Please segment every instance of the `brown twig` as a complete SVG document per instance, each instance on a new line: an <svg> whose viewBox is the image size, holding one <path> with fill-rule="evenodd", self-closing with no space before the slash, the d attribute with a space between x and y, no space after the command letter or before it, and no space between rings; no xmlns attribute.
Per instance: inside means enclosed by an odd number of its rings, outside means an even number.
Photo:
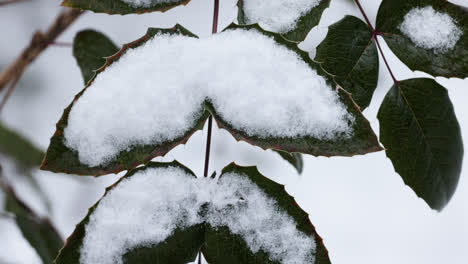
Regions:
<svg viewBox="0 0 468 264"><path fill-rule="evenodd" d="M1 112L5 105L12 93L16 85L20 78L18 76L16 79L11 82L6 92L6 93L0 102L0 112Z"/></svg>
<svg viewBox="0 0 468 264"><path fill-rule="evenodd" d="M399 81L398 81L393 73L392 69L391 69L389 64L382 49L378 39L378 35L381 35L381 33L377 31L371 23L361 4L359 0L354 0L357 5L367 24L372 32L373 36L375 40L379 51L390 74L395 84L398 84Z"/></svg>
<svg viewBox="0 0 468 264"><path fill-rule="evenodd" d="M66 9L61 12L45 33L38 31L35 32L29 44L22 52L4 71L0 73L0 92L10 83L14 84L9 88L14 90L14 85L21 77L27 66L33 62L37 57L40 54L52 43L54 43L56 38L70 26L82 13L82 11L75 9Z"/></svg>
<svg viewBox="0 0 468 264"><path fill-rule="evenodd" d="M208 131L206 145L205 158L204 173L204 177L208 177L208 172L210 156L211 141L212 135L212 129L213 117L210 115L208 119ZM213 25L212 23L212 34L216 34L217 32L218 25L219 5L219 0L214 0ZM198 253L198 264L202 264L202 254L201 249Z"/></svg>
<svg viewBox="0 0 468 264"><path fill-rule="evenodd" d="M28 2L31 0L4 0L6 1L1 1L0 3L0 7L1 6L12 4L24 2Z"/></svg>
<svg viewBox="0 0 468 264"><path fill-rule="evenodd" d="M208 131L206 145L205 157L204 176L206 177L208 176L208 172L210 155L211 141L212 133L212 129L213 117L210 115L208 119ZM214 8L213 17L212 34L213 34L217 33L218 24L219 4L219 0L214 0Z"/></svg>

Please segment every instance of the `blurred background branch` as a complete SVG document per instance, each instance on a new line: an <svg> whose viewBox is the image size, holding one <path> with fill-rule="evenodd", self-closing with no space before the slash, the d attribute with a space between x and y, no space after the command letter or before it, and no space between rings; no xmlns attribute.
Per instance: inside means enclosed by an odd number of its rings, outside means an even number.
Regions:
<svg viewBox="0 0 468 264"><path fill-rule="evenodd" d="M21 77L27 66L33 62L49 45L55 41L57 37L69 27L82 13L82 11L75 9L64 9L57 17L44 34L40 31L36 31L29 44L15 60L0 73L0 92L9 84L8 89L0 104L0 111L6 101L11 94L16 84ZM1 5L6 2L0 2Z"/></svg>
<svg viewBox="0 0 468 264"><path fill-rule="evenodd" d="M4 6L5 5L18 3L27 2L31 0L6 0L4 1L0 1L0 6Z"/></svg>

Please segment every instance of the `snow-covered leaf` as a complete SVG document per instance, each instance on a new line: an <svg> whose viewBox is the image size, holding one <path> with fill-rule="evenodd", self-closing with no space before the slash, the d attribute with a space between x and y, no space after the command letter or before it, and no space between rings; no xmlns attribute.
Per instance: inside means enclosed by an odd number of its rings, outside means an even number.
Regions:
<svg viewBox="0 0 468 264"><path fill-rule="evenodd" d="M383 0L378 12L376 30L381 33L390 48L397 56L403 62L412 70L418 70L437 76L464 78L468 77L468 10L447 1L439 0Z"/></svg>
<svg viewBox="0 0 468 264"><path fill-rule="evenodd" d="M232 214L227 214L228 220L222 219L228 225L213 226L209 223L206 228L206 240L203 246L202 251L208 263L236 264L241 263L251 264L258 263L305 263L326 264L330 263L328 252L323 243L322 239L317 233L309 218L308 214L299 207L293 197L286 193L284 186L272 181L261 174L256 167L242 167L232 164L223 169L220 180L231 180L235 182L239 175L245 176L250 182L258 187L262 193L272 199L280 216L268 218L264 217L264 206L246 206L248 214L237 216L238 211L233 210ZM272 253L260 246L254 248L259 248L257 252L252 252L252 245L246 242L246 231L240 232L230 226L244 226L246 222L256 226L251 231L259 237L247 237L247 241L254 241L259 238L267 246L269 241L272 248L276 243L279 245L277 251ZM290 227L285 226L283 212L294 220L296 229L307 236L295 238L291 235L285 234ZM313 254L309 250L309 238L313 238ZM253 193L245 192L251 197L256 197ZM271 255L276 253L277 259L272 259ZM313 255L314 260L308 259L309 254ZM270 234L271 230L276 230L277 232ZM247 222L243 217L250 218ZM254 225L255 221L261 222Z"/></svg>
<svg viewBox="0 0 468 264"><path fill-rule="evenodd" d="M22 201L19 198L14 191L14 190L7 186L3 186L5 197L5 209L13 214L17 225L25 238L36 251L44 264L48 264L52 263L64 243L57 231L48 220L39 216ZM16 254L20 254L20 252L13 252Z"/></svg>
<svg viewBox="0 0 468 264"><path fill-rule="evenodd" d="M325 9L329 7L330 0L271 0L267 1L261 0L238 0L238 15L237 19L239 24L253 24L257 23L264 29L282 34L286 39L299 42L304 40L312 28L319 24L322 14Z"/></svg>
<svg viewBox="0 0 468 264"><path fill-rule="evenodd" d="M204 39L199 39L179 25L171 29L150 29L144 37L127 45L118 53L107 59L106 66L101 68L84 90L77 95L60 120L42 165L43 169L59 172L100 175L129 169L165 154L174 147L187 141L192 134L201 128L209 115L214 116L218 126L230 132L235 138L263 148L325 156L349 156L381 150L374 132L348 93L341 89L335 89L333 80L294 43L287 41L278 34L265 31L256 25L246 26L231 25L223 32Z"/></svg>
<svg viewBox="0 0 468 264"><path fill-rule="evenodd" d="M239 167L233 164L225 168L220 178L198 178L184 166L176 162L170 163L152 163L129 172L119 182L108 188L102 199L91 208L87 216L77 227L58 256L56 264L117 263L146 263L150 258L153 263L166 263L183 264L195 260L197 252L201 249L209 263L329 263L328 253L305 212L298 207L293 198L286 193L283 186L275 183L261 175L254 167ZM225 234L226 229L234 240L228 241ZM227 254L222 257L217 249ZM233 246L239 246L238 250L233 250ZM244 261L235 262L236 258Z"/></svg>
<svg viewBox="0 0 468 264"><path fill-rule="evenodd" d="M108 37L101 33L93 30L88 29L78 32L75 37L73 43L73 54L81 70L85 85L95 74L96 70L105 65L106 61L105 58L111 56L120 50Z"/></svg>
<svg viewBox="0 0 468 264"><path fill-rule="evenodd" d="M335 82L351 94L354 101L364 110L370 103L374 92L377 86L379 70L379 59L377 49L373 35L367 24L358 18L351 16L347 16L329 27L328 33L325 39L317 48L316 56L314 60L320 63L324 70L334 76Z"/></svg>
<svg viewBox="0 0 468 264"><path fill-rule="evenodd" d="M129 14L138 14L152 12L157 11L164 12L170 9L179 5L187 5L191 0L63 0L62 5L65 6L75 8L79 8L83 10L89 10L97 13L118 14L122 15Z"/></svg>
<svg viewBox="0 0 468 264"><path fill-rule="evenodd" d="M463 157L463 144L459 125L446 89L432 79L408 79L393 86L386 96L379 110L378 117L380 124L380 139L386 149L386 154L391 160L396 170L401 176L406 184L412 188L419 197L423 198L430 207L439 211L443 209L455 192L460 176Z"/></svg>

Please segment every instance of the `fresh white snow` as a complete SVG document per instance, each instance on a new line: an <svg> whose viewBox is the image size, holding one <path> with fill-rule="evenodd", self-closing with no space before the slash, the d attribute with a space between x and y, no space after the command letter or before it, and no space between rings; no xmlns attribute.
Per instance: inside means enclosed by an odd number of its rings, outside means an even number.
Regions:
<svg viewBox="0 0 468 264"><path fill-rule="evenodd" d="M206 178L195 178L179 168L169 167L167 168L148 168L122 181L101 200L85 228L86 233L80 253L80 263L85 264L95 263L106 264L120 264L125 253L136 247L155 245L165 240L177 228L184 228L205 222L214 227L227 226L232 233L240 235L245 241L252 252L262 251L268 254L271 260L289 264L314 263L315 239L297 230L294 219L281 210L274 201L244 175L231 173L223 175L219 180ZM208 204L205 215L201 215L201 206Z"/></svg>
<svg viewBox="0 0 468 264"><path fill-rule="evenodd" d="M456 44L463 34L463 31L456 25L456 21L448 14L436 11L432 6L428 6L421 8L414 8L406 14L400 28L401 32L407 36L419 47L427 49L431 49L436 53L443 53L454 48Z"/></svg>
<svg viewBox="0 0 468 264"><path fill-rule="evenodd" d="M172 3L180 1L181 0L120 0L128 4L133 7L137 8L141 7L145 7L146 8L154 6L158 4L167 3Z"/></svg>
<svg viewBox="0 0 468 264"><path fill-rule="evenodd" d="M255 30L236 29L200 39L177 35L158 35L143 45L127 52L115 63L99 74L93 83L73 105L64 134L66 145L78 152L80 161L91 166L96 166L107 162L121 152L137 144L157 144L183 136L192 127L203 111L204 100L211 101L219 115L233 127L251 136L268 137L292 137L311 136L322 139L332 139L338 137L349 137L352 133L350 125L354 120L339 100L335 90L294 52L278 44L272 39Z"/></svg>
<svg viewBox="0 0 468 264"><path fill-rule="evenodd" d="M293 30L296 26L299 19L306 14L313 8L317 6L322 0L267 0L269 1L261 0L243 0L244 8L244 14L247 23L259 23L264 28L271 31L283 33Z"/></svg>

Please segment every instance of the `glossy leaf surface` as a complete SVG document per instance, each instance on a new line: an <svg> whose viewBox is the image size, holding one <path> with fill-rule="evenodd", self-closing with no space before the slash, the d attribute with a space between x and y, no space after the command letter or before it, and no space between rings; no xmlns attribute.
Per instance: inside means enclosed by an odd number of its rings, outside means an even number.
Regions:
<svg viewBox="0 0 468 264"><path fill-rule="evenodd" d="M386 96L379 110L378 117L380 124L380 139L386 149L386 153L392 162L396 171L400 174L405 183L433 209L442 210L452 197L456 189L460 176L464 150L459 125L446 89L431 79L410 79L393 86Z"/></svg>
<svg viewBox="0 0 468 264"><path fill-rule="evenodd" d="M89 80L91 80L95 73L95 71L106 63L106 57L109 57L119 51L119 49L108 37L101 33L93 30L84 30L77 33L73 42L73 54L79 66L83 77L85 86Z"/></svg>
<svg viewBox="0 0 468 264"><path fill-rule="evenodd" d="M377 85L379 70L379 59L376 44L372 33L367 24L358 18L351 16L347 16L330 27L327 35L324 40L317 48L316 56L314 60L320 63L324 70L332 75L335 82L351 94L354 101L363 109L367 108L371 101L372 97Z"/></svg>

